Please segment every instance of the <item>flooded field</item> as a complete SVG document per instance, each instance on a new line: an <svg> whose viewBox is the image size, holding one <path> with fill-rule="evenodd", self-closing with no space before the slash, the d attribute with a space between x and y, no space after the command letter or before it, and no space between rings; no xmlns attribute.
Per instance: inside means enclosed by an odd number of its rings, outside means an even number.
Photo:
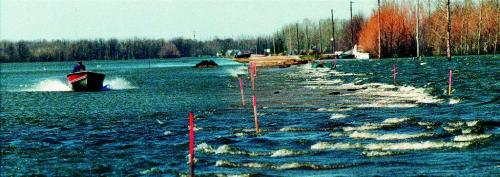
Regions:
<svg viewBox="0 0 500 177"><path fill-rule="evenodd" d="M196 174L210 176L218 175L301 176L365 176L452 175L495 176L500 174L500 60L498 56L458 57L452 63L443 58L364 60L338 60L336 69L314 68L309 64L284 68L258 68L254 92L250 87L247 66L224 59L215 59L221 66L217 68L196 69L191 67L204 58L189 58L170 60L151 60L93 61L85 63L88 69L105 73L105 82L112 90L100 92L71 92L64 77L71 71L73 63L23 63L1 64L1 156L2 164L1 176L41 174L51 176L71 176L81 174L115 176L159 174L169 176L188 175L188 112L193 111L195 115L196 145ZM257 96L259 123L262 133L255 135L251 100L252 94ZM238 76L245 78L246 107L241 106ZM451 68L453 72L452 94L448 96L448 75ZM393 83L393 63L397 66L396 84Z"/></svg>

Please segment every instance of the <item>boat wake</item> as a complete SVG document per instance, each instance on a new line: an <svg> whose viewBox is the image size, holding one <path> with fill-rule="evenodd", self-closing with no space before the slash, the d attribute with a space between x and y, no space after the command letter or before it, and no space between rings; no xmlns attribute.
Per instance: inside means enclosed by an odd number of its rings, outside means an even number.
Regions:
<svg viewBox="0 0 500 177"><path fill-rule="evenodd" d="M59 92L72 91L71 87L64 80L58 79L46 79L31 85L20 85L21 89L14 89L10 91L17 92ZM109 80L105 80L104 83L104 90L115 90L134 89L138 87L133 86L130 82L122 78L118 77Z"/></svg>
<svg viewBox="0 0 500 177"><path fill-rule="evenodd" d="M108 80L106 79L105 78L103 85L109 89L112 90L120 90L131 89L135 89L138 87L133 86L130 82L122 78L119 77Z"/></svg>
<svg viewBox="0 0 500 177"><path fill-rule="evenodd" d="M233 77L239 77L239 76L247 74L248 71L247 71L245 66L241 66L233 69L226 69L226 72Z"/></svg>
<svg viewBox="0 0 500 177"><path fill-rule="evenodd" d="M34 92L43 92L62 91L71 91L71 87L66 83L63 81L59 79L47 79L45 80L39 81L39 82L35 84L30 86L26 86L27 88L19 90L17 91Z"/></svg>

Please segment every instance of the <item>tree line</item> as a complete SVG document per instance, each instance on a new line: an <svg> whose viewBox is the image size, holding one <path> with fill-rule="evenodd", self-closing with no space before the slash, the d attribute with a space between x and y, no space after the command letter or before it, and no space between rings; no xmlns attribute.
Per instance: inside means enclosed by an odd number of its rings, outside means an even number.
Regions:
<svg viewBox="0 0 500 177"><path fill-rule="evenodd" d="M178 38L167 41L163 39L142 39L137 38L124 40L114 39L78 40L74 41L64 40L58 40L48 41L44 40L36 41L0 41L0 62L34 62L57 61L92 60L106 60L129 59L166 58L187 57L205 55L213 55L219 51L227 50L229 46L233 46L236 42L231 39L222 40L218 39L205 42L188 39Z"/></svg>
<svg viewBox="0 0 500 177"><path fill-rule="evenodd" d="M382 1L380 11L375 10L363 26L359 36L360 46L373 55L378 56L378 19L380 14L381 28L381 51L382 57L407 56L416 56L417 8L419 12L418 16L419 20L418 28L421 54L429 56L434 55L446 55L446 41L447 21L446 0L424 0L414 1L404 0L400 1L390 0ZM499 15L499 9L498 0L480 0L476 1L468 0L452 1L450 9L451 17L451 52L455 55L494 54L498 53Z"/></svg>
<svg viewBox="0 0 500 177"><path fill-rule="evenodd" d="M268 53L281 55L330 53L334 50L339 51L350 50L356 44L362 49L374 56L378 56L378 20L380 16L381 46L381 57L407 57L416 55L417 29L419 33L419 47L422 55L444 55L446 51L446 45L445 36L447 28L445 0L419 0L419 5L413 0L381 0L380 8L374 9L371 15L356 14L350 19L341 19L333 18L336 13L333 9L331 17L318 20L305 19L300 22L287 24L270 34L252 37L240 37L236 39L227 38L223 39L218 38L202 41L182 38L166 39L108 39L78 40L0 41L0 62L28 62L51 61L98 60L164 58L189 57L208 55L224 54L229 50L235 49L260 54ZM452 54L457 55L484 54L496 54L498 49L499 19L499 9L498 0L458 0L452 1L451 12L451 32ZM418 9L419 28L417 28L417 7Z"/></svg>

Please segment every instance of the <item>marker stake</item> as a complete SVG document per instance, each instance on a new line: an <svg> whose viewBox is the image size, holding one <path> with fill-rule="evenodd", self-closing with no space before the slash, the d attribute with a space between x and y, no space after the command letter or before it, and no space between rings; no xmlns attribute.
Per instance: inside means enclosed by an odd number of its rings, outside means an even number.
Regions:
<svg viewBox="0 0 500 177"><path fill-rule="evenodd" d="M189 140L190 138L189 146L190 160L189 158L190 164L190 176L193 177L195 176L194 169L194 133L194 116L193 112L190 112L189 115L189 135L190 133Z"/></svg>
<svg viewBox="0 0 500 177"><path fill-rule="evenodd" d="M260 132L258 123L257 110L256 97L254 94L253 99L253 104L254 114L254 118L256 133L258 134Z"/></svg>
<svg viewBox="0 0 500 177"><path fill-rule="evenodd" d="M243 82L242 78L239 78L240 93L241 95L242 102L242 106L244 107L246 106L245 102L244 91Z"/></svg>
<svg viewBox="0 0 500 177"><path fill-rule="evenodd" d="M251 61L253 62L250 62L250 67L249 65L250 69L251 81L252 90L255 90L255 84L254 80L255 82L256 72L256 65L255 61Z"/></svg>

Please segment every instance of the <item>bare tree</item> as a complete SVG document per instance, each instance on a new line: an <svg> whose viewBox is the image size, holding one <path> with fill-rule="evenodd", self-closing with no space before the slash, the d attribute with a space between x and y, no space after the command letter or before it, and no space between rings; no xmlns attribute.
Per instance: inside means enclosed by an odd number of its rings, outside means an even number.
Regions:
<svg viewBox="0 0 500 177"><path fill-rule="evenodd" d="M479 28L478 32L477 36L478 34L477 43L477 55L480 55L481 47L481 40L482 24L482 20L483 4L483 0L480 0L479 19L479 25L478 23L479 27L477 28Z"/></svg>
<svg viewBox="0 0 500 177"><path fill-rule="evenodd" d="M451 46L450 42L451 34L451 18L450 1L452 0L447 0L447 32L446 40L447 52L447 57L448 61L451 61Z"/></svg>
<svg viewBox="0 0 500 177"><path fill-rule="evenodd" d="M497 54L498 37L498 36L500 32L499 29L500 24L499 23L499 4L498 0L496 0L496 6L495 10L496 14L496 20L495 18L496 24L496 29L494 45L494 54Z"/></svg>
<svg viewBox="0 0 500 177"><path fill-rule="evenodd" d="M420 5L419 0L417 0L416 9L416 57L419 58L420 56L420 52L419 35L419 26L420 22L419 24L420 19L419 8L420 10L419 3Z"/></svg>
<svg viewBox="0 0 500 177"><path fill-rule="evenodd" d="M378 0L378 59L380 59L382 54L381 53L381 29L380 14L380 9L381 11L380 4L380 0Z"/></svg>

